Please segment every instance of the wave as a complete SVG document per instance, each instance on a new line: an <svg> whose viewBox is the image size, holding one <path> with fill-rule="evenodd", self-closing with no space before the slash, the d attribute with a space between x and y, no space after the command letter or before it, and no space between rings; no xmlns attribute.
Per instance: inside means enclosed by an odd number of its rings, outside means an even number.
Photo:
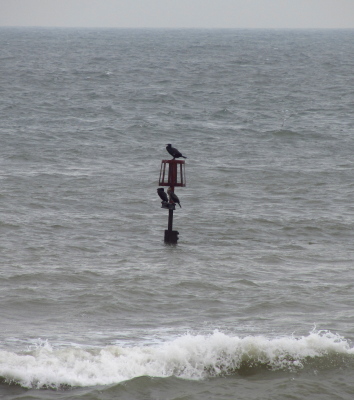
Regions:
<svg viewBox="0 0 354 400"><path fill-rule="evenodd" d="M267 338L263 336L249 336L242 338L216 331L209 335L194 335L188 334L158 345L148 346L123 347L114 345L98 348L83 348L79 346L71 346L54 349L48 342L40 342L32 349L20 354L8 351L0 351L0 381L9 384L16 384L26 388L48 388L55 389L69 387L85 387L116 384L142 376L157 377L175 377L193 380L201 380L213 377L237 374L242 375L254 374L260 371L277 371L296 372L307 367L316 370L342 368L353 364L354 349L345 338L327 331L312 331L308 336L294 337Z"/></svg>

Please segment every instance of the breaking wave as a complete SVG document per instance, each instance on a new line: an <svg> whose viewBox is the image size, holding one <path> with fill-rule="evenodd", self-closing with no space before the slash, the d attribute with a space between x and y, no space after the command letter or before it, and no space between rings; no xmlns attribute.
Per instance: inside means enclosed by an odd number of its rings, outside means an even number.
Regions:
<svg viewBox="0 0 354 400"><path fill-rule="evenodd" d="M36 348L20 354L8 351L0 351L0 374L2 383L17 384L27 388L41 388L84 387L115 384L141 376L160 377L175 377L198 380L219 376L236 374L243 375L252 374L262 371L278 371L295 372L308 367L317 370L333 368L342 368L353 363L354 350L345 338L327 331L311 331L308 336L269 338L262 336L249 336L242 338L217 331L209 335L196 335L188 334L158 345L126 347L112 345L102 348L82 348L78 346L54 348L47 342L40 343Z"/></svg>

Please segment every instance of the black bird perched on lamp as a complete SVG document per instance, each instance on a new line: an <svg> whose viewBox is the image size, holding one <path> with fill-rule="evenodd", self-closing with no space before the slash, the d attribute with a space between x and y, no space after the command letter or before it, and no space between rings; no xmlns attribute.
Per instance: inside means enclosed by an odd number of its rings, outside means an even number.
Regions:
<svg viewBox="0 0 354 400"><path fill-rule="evenodd" d="M183 156L181 152L177 151L179 150L175 148L170 144L167 144L166 149L171 156L173 156L173 159L182 157L184 158L188 158L184 156Z"/></svg>
<svg viewBox="0 0 354 400"><path fill-rule="evenodd" d="M170 196L170 200L175 203L179 204L180 208L181 206L178 196L172 191L171 187L169 187L167 191L168 195Z"/></svg>
<svg viewBox="0 0 354 400"><path fill-rule="evenodd" d="M159 188L158 187L157 192L159 196L162 200L163 201L168 202L168 197L166 193L165 193L163 188Z"/></svg>

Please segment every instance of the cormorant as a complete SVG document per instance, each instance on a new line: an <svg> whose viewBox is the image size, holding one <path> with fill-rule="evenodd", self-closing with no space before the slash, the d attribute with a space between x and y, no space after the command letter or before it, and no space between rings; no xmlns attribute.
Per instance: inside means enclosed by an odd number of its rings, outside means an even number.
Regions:
<svg viewBox="0 0 354 400"><path fill-rule="evenodd" d="M181 206L179 199L175 193L174 193L170 187L169 187L167 191L168 195L170 196L170 200L175 203L179 204L180 208Z"/></svg>
<svg viewBox="0 0 354 400"><path fill-rule="evenodd" d="M188 158L184 156L183 157L182 153L179 152L178 149L175 148L170 145L172 144L167 144L166 149L169 153L169 154L173 156L173 159L182 157L184 158Z"/></svg>
<svg viewBox="0 0 354 400"><path fill-rule="evenodd" d="M159 188L158 187L157 192L159 196L162 200L163 201L168 202L168 198L166 193L165 193L163 188Z"/></svg>

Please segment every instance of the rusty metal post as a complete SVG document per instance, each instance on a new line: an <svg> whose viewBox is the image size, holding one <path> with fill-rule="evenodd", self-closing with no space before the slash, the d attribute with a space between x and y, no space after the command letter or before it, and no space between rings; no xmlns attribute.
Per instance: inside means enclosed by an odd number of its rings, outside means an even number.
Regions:
<svg viewBox="0 0 354 400"><path fill-rule="evenodd" d="M173 227L173 211L171 208L169 211L168 226L168 231L171 232Z"/></svg>
<svg viewBox="0 0 354 400"><path fill-rule="evenodd" d="M159 182L159 186L169 186L174 194L174 186L182 187L186 186L185 172L184 170L185 160L173 160L163 160L161 166ZM163 207L169 209L168 224L168 228L165 232L164 239L165 243L176 244L179 238L178 239L179 231L173 231L173 216L174 204L169 202L169 207ZM168 164L168 173L166 177L166 167Z"/></svg>
<svg viewBox="0 0 354 400"><path fill-rule="evenodd" d="M177 244L178 238L179 240L178 236L179 232L177 231L173 231L173 209L169 209L168 225L168 229L166 231L165 229L165 234L164 239L165 243L173 244ZM170 185L172 192L174 192L174 187ZM170 180L173 182L174 182L174 180Z"/></svg>

